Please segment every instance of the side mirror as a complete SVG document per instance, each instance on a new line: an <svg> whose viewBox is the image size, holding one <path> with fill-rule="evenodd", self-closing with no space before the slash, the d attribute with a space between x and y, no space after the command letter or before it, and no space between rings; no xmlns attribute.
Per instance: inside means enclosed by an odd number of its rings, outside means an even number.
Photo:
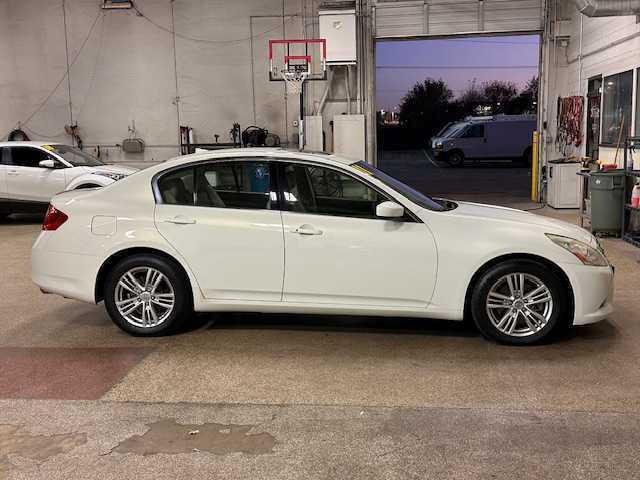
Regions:
<svg viewBox="0 0 640 480"><path fill-rule="evenodd" d="M43 168L52 169L56 169L58 165L56 161L52 159L47 159L39 162L39 167Z"/></svg>
<svg viewBox="0 0 640 480"><path fill-rule="evenodd" d="M404 207L394 202L390 201L386 201L381 203L376 206L376 216L384 218L398 218L403 217L405 212Z"/></svg>

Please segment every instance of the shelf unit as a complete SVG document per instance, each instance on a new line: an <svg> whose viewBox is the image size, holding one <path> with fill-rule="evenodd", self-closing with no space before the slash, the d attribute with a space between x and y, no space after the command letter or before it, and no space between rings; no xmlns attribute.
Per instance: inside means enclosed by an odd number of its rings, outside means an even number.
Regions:
<svg viewBox="0 0 640 480"><path fill-rule="evenodd" d="M622 211L621 234L621 238L625 241L632 244L637 247L640 247L640 230L632 232L628 230L628 224L633 214L640 215L640 208L635 208L631 206L630 201L631 190L640 177L640 170L633 170L633 163L629 165L632 155L640 155L640 137L635 137L627 137L624 146L624 166L625 176L623 200ZM632 184L631 189L629 189L629 179Z"/></svg>

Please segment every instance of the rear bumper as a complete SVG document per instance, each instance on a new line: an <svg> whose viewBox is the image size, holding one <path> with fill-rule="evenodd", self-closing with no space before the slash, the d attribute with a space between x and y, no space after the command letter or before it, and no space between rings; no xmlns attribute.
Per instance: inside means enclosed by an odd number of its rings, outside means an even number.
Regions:
<svg viewBox="0 0 640 480"><path fill-rule="evenodd" d="M570 279L574 293L575 309L573 325L584 325L593 323L606 319L614 310L613 304L614 284L614 275L612 267L594 267L582 265L572 265L570 269L565 269Z"/></svg>
<svg viewBox="0 0 640 480"><path fill-rule="evenodd" d="M95 281L99 265L99 258L92 256L53 251L44 248L47 242L47 237L52 232L41 232L32 249L31 262L31 274L32 280L43 292L57 294L62 296L87 302L95 303Z"/></svg>

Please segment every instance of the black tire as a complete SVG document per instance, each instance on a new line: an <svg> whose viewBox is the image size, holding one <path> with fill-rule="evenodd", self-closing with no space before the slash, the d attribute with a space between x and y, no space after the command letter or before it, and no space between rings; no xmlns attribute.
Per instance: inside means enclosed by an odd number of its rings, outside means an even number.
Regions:
<svg viewBox="0 0 640 480"><path fill-rule="evenodd" d="M463 166L465 157L463 153L457 150L454 150L447 155L447 161L451 167L459 167Z"/></svg>
<svg viewBox="0 0 640 480"><path fill-rule="evenodd" d="M564 329L568 324L568 318L570 311L570 303L566 286L558 274L548 267L532 260L523 259L519 260L509 260L491 267L483 274L475 285L471 298L471 313L475 324L482 335L489 339L500 343L512 345L528 345L551 339L557 333ZM522 273L536 278L546 286L551 295L552 302L551 311L545 325L538 330L524 336L516 336L507 334L498 329L491 320L488 312L487 299L491 288L507 275L514 273ZM515 322L522 326L526 325L524 316L520 315ZM499 316L506 313L509 307L496 310Z"/></svg>
<svg viewBox="0 0 640 480"><path fill-rule="evenodd" d="M527 148L520 159L519 158L519 162L522 166L527 167L531 167L532 163L532 150L531 148Z"/></svg>
<svg viewBox="0 0 640 480"><path fill-rule="evenodd" d="M105 279L104 296L105 307L111 319L120 329L134 336L160 336L174 333L180 329L193 313L193 303L191 291L188 287L190 281L176 262L151 254L137 254L120 261L110 270ZM173 289L174 299L173 309L161 323L155 326L145 327L137 326L130 322L121 314L116 305L116 287L121 277L127 272L137 267L151 267L164 275Z"/></svg>

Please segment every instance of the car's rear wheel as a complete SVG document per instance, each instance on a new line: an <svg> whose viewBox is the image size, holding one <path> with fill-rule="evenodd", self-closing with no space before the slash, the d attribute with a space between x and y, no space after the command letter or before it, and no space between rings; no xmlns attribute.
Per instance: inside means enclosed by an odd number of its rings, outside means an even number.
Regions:
<svg viewBox="0 0 640 480"><path fill-rule="evenodd" d="M458 167L463 166L464 162L464 156L462 152L456 150L451 152L450 152L447 157L447 162L453 167Z"/></svg>
<svg viewBox="0 0 640 480"><path fill-rule="evenodd" d="M192 312L192 303L190 291L187 287L188 281L179 266L173 262L155 255L141 254L126 258L115 265L106 277L104 296L106 309L115 324L128 333L138 336L158 336L175 332L186 320Z"/></svg>
<svg viewBox="0 0 640 480"><path fill-rule="evenodd" d="M523 166L527 167L531 167L532 165L532 150L529 146L523 154L518 163L519 163Z"/></svg>
<svg viewBox="0 0 640 480"><path fill-rule="evenodd" d="M481 276L473 291L471 301L471 310L475 323L480 331L485 337L502 343L514 345L525 345L538 342L548 338L565 324L569 308L568 293L561 278L552 270L535 261L527 260L509 260L492 267Z"/></svg>

